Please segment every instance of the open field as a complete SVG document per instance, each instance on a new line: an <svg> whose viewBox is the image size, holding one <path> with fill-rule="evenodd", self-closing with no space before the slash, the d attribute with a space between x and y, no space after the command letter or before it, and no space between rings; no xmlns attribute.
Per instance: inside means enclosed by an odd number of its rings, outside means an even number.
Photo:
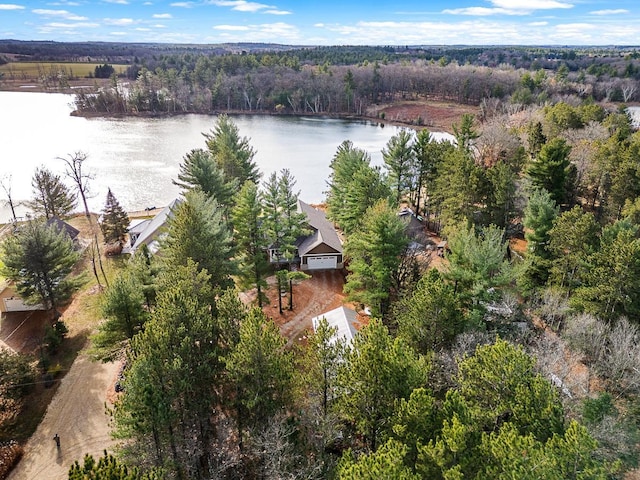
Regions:
<svg viewBox="0 0 640 480"><path fill-rule="evenodd" d="M75 62L71 63L57 62L11 62L0 66L0 73L4 73L4 78L8 80L21 80L36 79L44 75L57 75L61 72L65 74L67 78L87 78L94 75L95 67L102 65L99 63L79 63ZM117 74L124 73L128 65L112 65Z"/></svg>

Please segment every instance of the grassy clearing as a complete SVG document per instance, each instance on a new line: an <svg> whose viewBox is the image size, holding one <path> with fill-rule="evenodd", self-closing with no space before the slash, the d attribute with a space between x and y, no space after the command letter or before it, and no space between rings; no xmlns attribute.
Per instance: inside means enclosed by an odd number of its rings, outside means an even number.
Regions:
<svg viewBox="0 0 640 480"><path fill-rule="evenodd" d="M79 78L88 78L93 75L96 66L100 66L100 63L74 63L52 62L11 62L0 66L0 72L3 73L5 78L11 80L21 80L36 79L42 76L56 76L60 73L64 73L68 79ZM116 73L120 74L125 72L128 65L117 64L113 66Z"/></svg>

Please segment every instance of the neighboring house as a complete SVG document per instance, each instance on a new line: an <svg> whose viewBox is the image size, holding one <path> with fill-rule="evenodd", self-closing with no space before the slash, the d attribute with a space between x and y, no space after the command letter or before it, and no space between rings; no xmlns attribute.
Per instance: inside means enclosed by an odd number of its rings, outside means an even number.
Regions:
<svg viewBox="0 0 640 480"><path fill-rule="evenodd" d="M8 281L0 282L0 312L5 313L41 310L45 310L45 307L41 304L31 305L27 305L18 294L13 284Z"/></svg>
<svg viewBox="0 0 640 480"><path fill-rule="evenodd" d="M305 214L307 218L307 229L311 232L307 235L299 238L296 242L297 251L294 259L294 263L298 263L302 271L313 270L342 269L344 265L343 260L343 250L342 243L332 223L328 221L323 211L303 202L298 199L298 211ZM277 262L274 249L269 249L271 263Z"/></svg>
<svg viewBox="0 0 640 480"><path fill-rule="evenodd" d="M334 336L335 339L344 339L347 345L350 345L358 331L361 324L358 320L358 316L356 311L346 307L342 306L312 318L312 323L314 331L317 331L318 326L323 318L325 318L329 326L336 329Z"/></svg>
<svg viewBox="0 0 640 480"><path fill-rule="evenodd" d="M180 203L180 199L176 199L163 209L153 218L145 221L134 224L129 228L130 245L123 249L123 253L129 253L134 254L141 245L146 244L151 253L156 253L159 248L159 241L164 232L164 228L168 220L172 215L172 210Z"/></svg>
<svg viewBox="0 0 640 480"><path fill-rule="evenodd" d="M63 233L71 239L77 247L79 239L78 238L80 231L66 222L57 217L53 217L46 221L46 226L54 226L57 231Z"/></svg>
<svg viewBox="0 0 640 480"><path fill-rule="evenodd" d="M405 232L411 241L410 246L413 249L423 249L430 242L426 235L424 226L422 222L422 217L418 217L409 207L403 207L398 213L399 218L406 223Z"/></svg>

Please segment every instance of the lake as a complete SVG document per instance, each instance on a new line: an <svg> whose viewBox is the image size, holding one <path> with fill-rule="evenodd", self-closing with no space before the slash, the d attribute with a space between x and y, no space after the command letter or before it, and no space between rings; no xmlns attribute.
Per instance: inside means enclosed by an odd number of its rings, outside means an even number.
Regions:
<svg viewBox="0 0 640 480"><path fill-rule="evenodd" d="M217 117L211 115L190 115L156 118L84 118L71 116L73 95L26 92L0 92L0 137L1 141L0 176L10 174L14 203L32 197L31 178L36 168L42 165L59 174L64 173L64 162L58 158L80 151L89 155L82 168L96 177L90 183L91 197L88 202L92 211L98 212L103 208L108 187L126 210L140 210L150 206L164 206L179 195L179 188L172 184L184 155L194 148L205 148L203 133L211 130ZM378 125L370 122L350 121L326 118L245 115L232 117L242 136L247 136L256 154L254 158L265 180L273 172L287 167L297 180L296 188L301 191L300 198L311 203L323 201L330 170L329 166L337 147L346 139L371 154L373 164L382 165L382 150L389 139L400 131L398 127ZM0 211L0 223L10 219L10 210L4 206ZM449 138L449 134L433 133L439 138ZM0 190L0 198L7 199Z"/></svg>

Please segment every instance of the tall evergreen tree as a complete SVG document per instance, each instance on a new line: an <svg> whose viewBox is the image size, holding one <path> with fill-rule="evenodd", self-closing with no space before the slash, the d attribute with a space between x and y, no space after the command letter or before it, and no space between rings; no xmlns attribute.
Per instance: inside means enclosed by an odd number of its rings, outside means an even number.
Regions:
<svg viewBox="0 0 640 480"><path fill-rule="evenodd" d="M42 165L35 172L32 178L33 199L25 204L39 216L44 216L47 220L54 217L63 218L69 215L75 207L76 201L76 197L66 185L62 181L59 175L55 174Z"/></svg>
<svg viewBox="0 0 640 480"><path fill-rule="evenodd" d="M455 294L453 285L447 283L440 272L433 267L427 274L422 277L411 293L394 304L394 317L398 327L398 336L402 338L417 351L424 354L431 351L438 350L451 344L457 335L464 330L465 320L460 301Z"/></svg>
<svg viewBox="0 0 640 480"><path fill-rule="evenodd" d="M550 282L570 292L578 286L582 284L589 269L589 256L596 251L598 243L598 236L600 229L593 215L589 212L585 213L580 206L576 206L572 209L563 213L554 220L553 227L548 231L549 239L548 249L553 261L550 270Z"/></svg>
<svg viewBox="0 0 640 480"><path fill-rule="evenodd" d="M118 275L106 290L102 299L101 311L106 320L99 325L98 332L92 339L98 356L105 360L109 360L115 358L125 345L137 332L141 331L144 324L147 319L148 314L144 307L144 295L134 278L129 272Z"/></svg>
<svg viewBox="0 0 640 480"><path fill-rule="evenodd" d="M435 201L440 211L445 226L453 226L465 223L474 224L474 214L477 210L482 195L486 190L483 180L483 173L480 167L476 165L470 153L463 149L457 149L447 153L438 178L436 182Z"/></svg>
<svg viewBox="0 0 640 480"><path fill-rule="evenodd" d="M343 227L341 219L347 209L346 198L350 184L356 171L362 167L369 166L370 162L370 155L365 151L355 147L351 141L344 141L338 147L330 164L331 171L328 183L329 189L326 194L327 212L328 217Z"/></svg>
<svg viewBox="0 0 640 480"><path fill-rule="evenodd" d="M189 259L193 260L202 269L208 271L213 286L224 289L233 285L231 275L235 274L236 268L233 258L234 252L231 233L223 217L223 210L214 198L207 198L203 192L197 190L186 193L185 201L178 204L175 208L167 226L167 235L162 241L162 258L166 266L170 269L182 265L186 265Z"/></svg>
<svg viewBox="0 0 640 480"><path fill-rule="evenodd" d="M432 137L428 130L424 129L418 132L413 147L414 153L416 157L416 164L417 168L415 190L413 193L411 202L415 207L416 213L420 213L421 201L424 197L425 203L423 207L428 218L430 211L427 201L433 196L436 180L446 154L453 146L449 141L439 141Z"/></svg>
<svg viewBox="0 0 640 480"><path fill-rule="evenodd" d="M557 204L565 203L568 198L568 181L570 177L570 165L569 154L571 150L571 146L567 144L565 140L556 138L543 145L536 159L531 162L527 170L527 175L530 179L533 186L537 188L542 188L546 189Z"/></svg>
<svg viewBox="0 0 640 480"><path fill-rule="evenodd" d="M389 172L389 179L395 191L396 202L399 202L406 193L411 190L415 182L416 169L415 166L415 152L413 148L413 135L406 129L402 129L398 134L391 137L382 151L383 159Z"/></svg>
<svg viewBox="0 0 640 480"><path fill-rule="evenodd" d="M470 153L474 145L475 140L481 135L474 129L474 123L475 119L472 114L463 114L459 124L454 124L452 127L458 148L467 153Z"/></svg>
<svg viewBox="0 0 640 480"><path fill-rule="evenodd" d="M381 200L368 209L361 229L347 239L345 246L345 255L349 260L349 272L344 289L349 298L369 306L374 315L385 315L393 299L397 298L400 292L393 290L392 280L401 263L401 256L404 254L409 241L405 233L405 224L398 216L396 210L389 205L385 200Z"/></svg>
<svg viewBox="0 0 640 480"><path fill-rule="evenodd" d="M468 308L474 314L481 315L484 311L483 305L487 302L499 299L503 289L508 286L513 278L513 270L507 258L507 243L504 239L504 231L494 226L490 226L483 229L481 233L476 233L473 227L458 229L449 236L448 247L451 252L447 255L448 263L444 277L454 284L455 293L464 307Z"/></svg>
<svg viewBox="0 0 640 480"><path fill-rule="evenodd" d="M174 184L179 186L186 191L194 189L200 189L209 197L215 198L219 204L227 208L231 207L233 203L233 198L239 184L237 178L227 179L224 172L210 152L200 149L195 149L186 154L180 166L180 170L178 174L178 180L173 180Z"/></svg>
<svg viewBox="0 0 640 480"><path fill-rule="evenodd" d="M412 391L426 384L430 366L424 357L420 357L400 338L393 339L384 325L378 320L374 319L359 332L338 373L339 393L336 405L337 410L342 418L353 425L355 431L364 436L369 451L375 451L381 438L390 432L391 427L389 420L393 413L396 402L401 398L408 399Z"/></svg>
<svg viewBox="0 0 640 480"><path fill-rule="evenodd" d="M267 286L265 276L269 267L266 255L266 237L263 229L262 210L258 188L255 183L247 180L238 194L236 201L236 205L232 211L232 222L234 226L234 233L240 261L239 276L239 287L243 289L256 287L258 306L262 307L266 297L264 290Z"/></svg>
<svg viewBox="0 0 640 480"><path fill-rule="evenodd" d="M105 243L109 243L116 242L123 243L129 226L129 219L127 214L109 188L105 204L102 213L102 221L100 226L104 239Z"/></svg>
<svg viewBox="0 0 640 480"><path fill-rule="evenodd" d="M237 181L237 185L243 185L245 181L249 180L256 183L260 180L260 174L257 165L253 159L255 152L251 146L247 137L240 137L239 130L235 123L226 115L219 115L216 123L213 129L208 133L204 133L208 150L224 173L227 182Z"/></svg>
<svg viewBox="0 0 640 480"><path fill-rule="evenodd" d="M527 292L544 284L548 278L550 265L549 234L559 210L550 194L545 189L536 189L531 192L528 203L525 209L523 222L525 229L525 238L527 242L527 256L523 270L522 285Z"/></svg>
<svg viewBox="0 0 640 480"><path fill-rule="evenodd" d="M293 356L285 350L286 341L273 321L268 319L260 309L254 308L240 326L239 342L225 359L226 367L230 379L235 387L236 393L234 400L241 444L245 430L258 430L264 427L274 416L292 401L291 392L293 373Z"/></svg>
<svg viewBox="0 0 640 480"><path fill-rule="evenodd" d="M34 304L41 303L57 316L57 307L69 298L70 294L77 286L77 282L69 277L79 257L79 253L75 250L72 240L63 232L58 231L55 226L47 226L43 221L31 220L24 224L1 244L4 266L2 272L8 278L14 281L18 292L28 303Z"/></svg>
<svg viewBox="0 0 640 480"><path fill-rule="evenodd" d="M288 169L283 169L279 177L276 172L271 175L265 185L262 194L264 231L271 251L272 261L276 261L279 267L285 264L288 271L296 253L296 240L305 233L306 215L298 210L298 193L294 192L295 180ZM281 274L276 276L278 284L278 293L282 292L284 288L283 282L289 281L290 304L292 300L292 286L293 276ZM279 293L279 311L282 315L282 299Z"/></svg>
<svg viewBox="0 0 640 480"><path fill-rule="evenodd" d="M162 273L159 284L157 304L144 330L132 339L128 357L128 364L124 385L124 394L116 406L115 416L118 434L132 440L126 448L136 461L163 467L178 479L206 479L217 466L218 439L215 434L220 418L224 380L222 357L226 355L229 347L221 340L223 327L216 312L215 295L209 275L191 260Z"/></svg>

